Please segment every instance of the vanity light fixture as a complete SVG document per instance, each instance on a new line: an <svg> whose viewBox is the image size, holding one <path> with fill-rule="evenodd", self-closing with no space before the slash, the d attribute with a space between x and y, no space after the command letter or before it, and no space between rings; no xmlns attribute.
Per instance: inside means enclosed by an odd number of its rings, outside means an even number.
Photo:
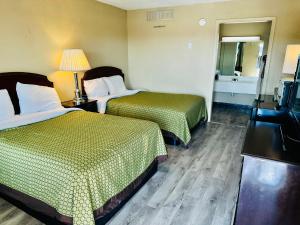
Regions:
<svg viewBox="0 0 300 225"><path fill-rule="evenodd" d="M261 36L245 36L243 37L222 37L222 42L256 42L261 40L260 37Z"/></svg>

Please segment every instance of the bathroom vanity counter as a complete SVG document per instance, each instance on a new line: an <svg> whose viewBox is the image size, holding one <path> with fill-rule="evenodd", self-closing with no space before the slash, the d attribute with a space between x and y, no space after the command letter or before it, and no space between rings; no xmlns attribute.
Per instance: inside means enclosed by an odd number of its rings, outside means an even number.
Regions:
<svg viewBox="0 0 300 225"><path fill-rule="evenodd" d="M219 79L215 81L214 90L216 92L230 93L237 94L251 94L255 95L256 93L258 81L258 77L235 76L227 76L223 75L225 76L219 76Z"/></svg>

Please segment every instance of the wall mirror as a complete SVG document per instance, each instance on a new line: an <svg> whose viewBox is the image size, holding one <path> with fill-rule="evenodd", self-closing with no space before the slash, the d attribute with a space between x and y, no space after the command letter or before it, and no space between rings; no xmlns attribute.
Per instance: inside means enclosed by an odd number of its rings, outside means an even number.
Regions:
<svg viewBox="0 0 300 225"><path fill-rule="evenodd" d="M221 41L219 50L217 68L217 74L223 76L236 76L255 77L259 77L260 65L262 59L264 48L264 41L251 41L247 42L241 41Z"/></svg>

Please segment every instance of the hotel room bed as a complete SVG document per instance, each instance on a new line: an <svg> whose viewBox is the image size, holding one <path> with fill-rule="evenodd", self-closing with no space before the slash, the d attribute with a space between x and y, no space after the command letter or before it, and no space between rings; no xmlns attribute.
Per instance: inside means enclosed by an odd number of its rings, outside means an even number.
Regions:
<svg viewBox="0 0 300 225"><path fill-rule="evenodd" d="M157 123L163 131L164 136L171 137L176 141L177 140L181 141L184 145L188 145L191 139L191 135L190 130L195 127L201 122L205 122L207 118L207 112L204 98L200 96L184 94L173 94L142 91L136 94L113 98L108 101L107 100L106 113L119 116L137 118L151 121ZM120 69L113 67L97 67L86 72L82 80L83 93L85 94L84 81L89 80L117 75L124 77L123 73Z"/></svg>
<svg viewBox="0 0 300 225"><path fill-rule="evenodd" d="M157 124L141 120L99 114L82 111L70 111L66 109L61 109L62 112L47 112L30 115L30 119L20 116L14 121L12 126L0 127L0 196L12 201L31 212L39 218L46 218L45 222L51 224L62 224L87 225L100 224L106 222L119 207L126 202L157 169L157 162L166 157L166 151L161 133ZM19 109L16 103L12 77L11 82L5 81L6 87L1 83L5 76L0 74L0 89L8 89L15 106L16 113ZM22 82L35 84L38 77L31 75L31 79L23 77ZM15 74L15 79L20 80L20 74ZM37 84L45 85L45 81Z"/></svg>

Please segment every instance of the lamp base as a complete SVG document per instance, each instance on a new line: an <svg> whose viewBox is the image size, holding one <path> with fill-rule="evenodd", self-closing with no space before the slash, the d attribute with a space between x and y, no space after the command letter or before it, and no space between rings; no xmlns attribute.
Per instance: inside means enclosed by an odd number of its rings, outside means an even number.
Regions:
<svg viewBox="0 0 300 225"><path fill-rule="evenodd" d="M77 88L76 88L75 92L75 96L73 100L73 102L77 103L75 104L79 104L85 101L84 100L83 98L82 98L80 90Z"/></svg>
<svg viewBox="0 0 300 225"><path fill-rule="evenodd" d="M79 104L85 101L83 98L74 98L73 101L74 102L77 104Z"/></svg>

